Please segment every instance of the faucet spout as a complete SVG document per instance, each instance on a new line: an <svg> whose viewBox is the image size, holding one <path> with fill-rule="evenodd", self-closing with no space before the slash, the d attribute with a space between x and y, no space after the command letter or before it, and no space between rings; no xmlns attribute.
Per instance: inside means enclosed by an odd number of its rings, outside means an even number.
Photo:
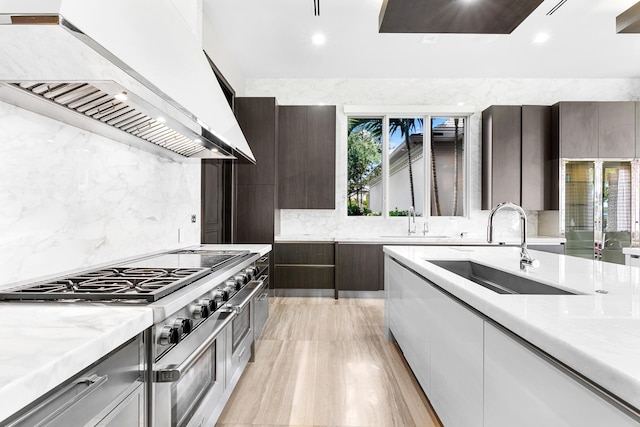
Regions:
<svg viewBox="0 0 640 427"><path fill-rule="evenodd" d="M408 227L408 234L412 234L416 232L416 214L414 206L410 206L412 207L409 207L409 214L408 218L409 222Z"/></svg>
<svg viewBox="0 0 640 427"><path fill-rule="evenodd" d="M491 211L489 215L487 231L487 239L488 243L493 243L494 238L493 234L494 234L493 220L497 212L504 209L514 210L519 213L521 224L521 241L520 248L521 246L520 259L520 269L525 270L530 266L537 267L540 263L532 258L527 249L527 219L525 211L519 206L510 202L502 202L495 206Z"/></svg>

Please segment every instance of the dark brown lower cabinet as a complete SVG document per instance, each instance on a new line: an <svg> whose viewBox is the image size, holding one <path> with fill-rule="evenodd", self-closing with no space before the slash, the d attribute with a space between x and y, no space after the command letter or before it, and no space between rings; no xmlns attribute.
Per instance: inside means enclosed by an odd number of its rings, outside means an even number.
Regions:
<svg viewBox="0 0 640 427"><path fill-rule="evenodd" d="M279 289L335 289L335 255L333 242L305 242L301 243L276 243L274 253L275 264L274 279L274 288Z"/></svg>
<svg viewBox="0 0 640 427"><path fill-rule="evenodd" d="M336 245L336 287L338 291L376 291L384 289L383 270L383 258L382 245L378 244L344 244L340 243Z"/></svg>
<svg viewBox="0 0 640 427"><path fill-rule="evenodd" d="M335 270L334 266L316 266L294 265L276 265L276 288L285 289L334 289L334 282Z"/></svg>

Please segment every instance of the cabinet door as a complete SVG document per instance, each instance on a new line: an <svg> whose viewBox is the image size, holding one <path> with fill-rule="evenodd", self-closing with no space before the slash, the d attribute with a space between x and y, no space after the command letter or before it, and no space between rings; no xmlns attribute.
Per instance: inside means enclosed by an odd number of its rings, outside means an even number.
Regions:
<svg viewBox="0 0 640 427"><path fill-rule="evenodd" d="M241 129L247 140L256 159L256 165L238 163L237 168L238 185L275 185L276 146L277 106L275 98L249 98L237 97L234 104L235 114Z"/></svg>
<svg viewBox="0 0 640 427"><path fill-rule="evenodd" d="M388 288L389 318L388 324L404 356L425 393L430 394L430 372L431 368L430 357L431 326L430 313L430 308L434 299L434 289L426 283L424 279L412 273L389 258L386 258L386 265L389 270L387 288Z"/></svg>
<svg viewBox="0 0 640 427"><path fill-rule="evenodd" d="M236 224L236 243L273 243L274 235L275 186L271 185L237 185Z"/></svg>
<svg viewBox="0 0 640 427"><path fill-rule="evenodd" d="M336 106L308 106L307 108L306 177L306 209L335 209L335 156L336 134Z"/></svg>
<svg viewBox="0 0 640 427"><path fill-rule="evenodd" d="M594 102L563 102L559 104L559 110L560 157L565 158L598 158L599 154L599 136L598 103Z"/></svg>
<svg viewBox="0 0 640 427"><path fill-rule="evenodd" d="M431 386L430 400L444 426L451 427L475 427L481 425L483 417L483 319L444 293L439 292L438 297L429 308L432 316L431 337ZM484 425L493 427L492 424Z"/></svg>
<svg viewBox="0 0 640 427"><path fill-rule="evenodd" d="M306 108L297 106L280 106L278 112L278 143L277 192L278 207L282 209L306 209L306 182L307 152L306 148L307 134L307 113Z"/></svg>
<svg viewBox="0 0 640 427"><path fill-rule="evenodd" d="M380 277L380 257L381 245L373 244L338 244L336 255L337 281L336 285L338 290L363 291L378 291L380 287L379 281Z"/></svg>
<svg viewBox="0 0 640 427"><path fill-rule="evenodd" d="M484 380L485 384L484 415L484 425L492 427L529 427L552 426L597 427L608 426L624 427L639 426L636 422L575 380L524 346L490 324L485 323L485 363Z"/></svg>
<svg viewBox="0 0 640 427"><path fill-rule="evenodd" d="M551 108L547 106L522 106L522 137L521 141L522 149L521 201L521 206L527 210L539 210L554 209L553 202L556 204L555 209L557 209L558 197L558 182L557 167L554 175L552 171L553 166L552 161L557 159L552 159L551 144Z"/></svg>
<svg viewBox="0 0 640 427"><path fill-rule="evenodd" d="M508 201L519 205L521 201L520 195L521 167L521 106L493 106L482 112L483 132L483 180L482 209L490 209L498 203Z"/></svg>
<svg viewBox="0 0 640 427"><path fill-rule="evenodd" d="M636 114L634 102L598 102L599 114L599 158L633 158L635 155L635 118Z"/></svg>

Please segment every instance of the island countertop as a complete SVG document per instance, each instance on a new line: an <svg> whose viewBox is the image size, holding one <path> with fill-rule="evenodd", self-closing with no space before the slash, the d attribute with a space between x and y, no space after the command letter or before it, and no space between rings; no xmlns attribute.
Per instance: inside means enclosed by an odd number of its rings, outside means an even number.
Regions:
<svg viewBox="0 0 640 427"><path fill-rule="evenodd" d="M530 253L542 263L539 268L524 272L519 270L519 249L508 247L454 247L384 246L384 252L494 321L523 338L636 408L640 408L640 307L640 268L536 251ZM570 291L579 295L504 295L498 294L433 264L428 260L468 260Z"/></svg>

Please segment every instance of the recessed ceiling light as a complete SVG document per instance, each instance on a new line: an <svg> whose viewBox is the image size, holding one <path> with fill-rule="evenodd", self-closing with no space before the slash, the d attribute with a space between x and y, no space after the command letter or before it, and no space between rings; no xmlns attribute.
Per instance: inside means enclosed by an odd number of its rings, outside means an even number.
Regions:
<svg viewBox="0 0 640 427"><path fill-rule="evenodd" d="M127 94L126 92L122 92L115 95L114 94L114 98L120 100L120 101L124 101L127 100Z"/></svg>
<svg viewBox="0 0 640 427"><path fill-rule="evenodd" d="M197 138L193 141L197 143L198 143L198 144L202 142L203 141L199 138Z"/></svg>
<svg viewBox="0 0 640 427"><path fill-rule="evenodd" d="M463 102L458 102L457 104L458 106L462 106L466 104Z"/></svg>
<svg viewBox="0 0 640 427"><path fill-rule="evenodd" d="M537 44L542 44L546 42L550 39L550 35L548 33L542 32L540 33L539 33L533 38L532 43Z"/></svg>
<svg viewBox="0 0 640 427"><path fill-rule="evenodd" d="M315 45L322 45L326 42L326 38L323 34L319 33L316 33L312 38L312 43Z"/></svg>
<svg viewBox="0 0 640 427"><path fill-rule="evenodd" d="M215 153L217 153L220 151L216 148L212 148L211 151Z"/></svg>
<svg viewBox="0 0 640 427"><path fill-rule="evenodd" d="M163 117L160 116L156 118L156 121L160 123L165 123L166 121L167 120Z"/></svg>

